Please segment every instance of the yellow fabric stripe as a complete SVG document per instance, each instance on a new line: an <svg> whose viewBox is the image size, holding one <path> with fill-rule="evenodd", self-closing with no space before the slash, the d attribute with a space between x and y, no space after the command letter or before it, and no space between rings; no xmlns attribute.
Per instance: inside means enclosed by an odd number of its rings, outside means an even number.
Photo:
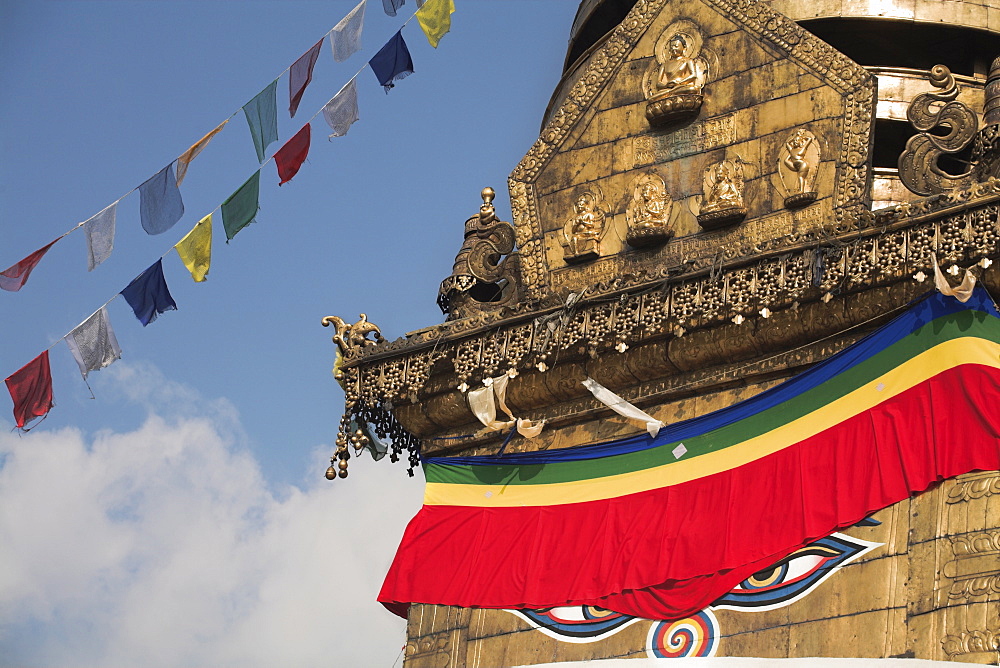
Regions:
<svg viewBox="0 0 1000 668"><path fill-rule="evenodd" d="M977 364L1000 369L1000 344L976 337L964 337L943 342L909 360L862 387L800 418L759 436L716 452L649 469L588 480L536 485L484 485L427 483L424 504L443 505L491 507L549 506L607 499L674 485L736 468L800 442L897 395L943 372L964 364Z"/></svg>

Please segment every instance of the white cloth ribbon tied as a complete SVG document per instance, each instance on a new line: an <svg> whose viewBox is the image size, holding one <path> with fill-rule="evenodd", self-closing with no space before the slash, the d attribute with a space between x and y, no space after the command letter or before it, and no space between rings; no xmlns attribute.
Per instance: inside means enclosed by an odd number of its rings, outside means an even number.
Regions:
<svg viewBox="0 0 1000 668"><path fill-rule="evenodd" d="M485 379L483 388L471 390L467 393L467 398L470 409L486 427L486 431L496 431L515 426L519 434L527 438L534 438L541 432L544 426L544 421L533 422L527 419L515 418L506 403L506 394L509 378L506 374L498 377ZM497 419L497 406L510 419L506 421Z"/></svg>
<svg viewBox="0 0 1000 668"><path fill-rule="evenodd" d="M581 382L597 399L622 416L643 424L651 437L655 437L665 424L646 413L589 377Z"/></svg>
<svg viewBox="0 0 1000 668"><path fill-rule="evenodd" d="M972 272L965 270L965 275L961 284L953 288L943 274L938 264L936 254L932 254L932 259L934 266L934 276L935 286L938 291L944 295L954 297L963 303L967 302L973 293L976 283L976 279Z"/></svg>

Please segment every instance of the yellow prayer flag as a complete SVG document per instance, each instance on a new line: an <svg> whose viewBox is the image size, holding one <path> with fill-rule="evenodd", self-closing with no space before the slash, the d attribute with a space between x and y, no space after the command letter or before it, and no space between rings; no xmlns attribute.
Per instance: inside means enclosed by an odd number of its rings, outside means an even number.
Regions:
<svg viewBox="0 0 1000 668"><path fill-rule="evenodd" d="M432 47L436 48L441 38L450 31L451 23L450 15L455 11L454 0L427 0L415 14L419 24Z"/></svg>
<svg viewBox="0 0 1000 668"><path fill-rule="evenodd" d="M183 239L174 246L182 261L191 274L194 281L199 282L205 281L210 266L212 234L212 214L209 214L199 221Z"/></svg>
<svg viewBox="0 0 1000 668"><path fill-rule="evenodd" d="M215 135L221 131L228 121L224 121L194 144L177 159L176 178L176 183L179 186L183 180L190 162L204 150Z"/></svg>

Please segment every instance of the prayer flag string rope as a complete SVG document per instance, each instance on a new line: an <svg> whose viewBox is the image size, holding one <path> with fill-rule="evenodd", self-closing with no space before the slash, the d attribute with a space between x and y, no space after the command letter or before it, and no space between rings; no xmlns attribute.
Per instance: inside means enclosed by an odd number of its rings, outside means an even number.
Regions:
<svg viewBox="0 0 1000 668"><path fill-rule="evenodd" d="M302 56L282 71L263 91L233 113L161 170L95 214L0 273L0 290L19 291L52 245L81 227L85 229L89 272L102 263L113 251L118 204L138 189L140 193L140 220L147 234L160 234L172 228L185 214L179 188L191 163L241 110L246 115L261 166L225 201L203 217L191 230L121 291L112 296L84 320L6 380L15 406L17 427L23 429L29 421L46 415L53 404L48 352L61 341L66 341L83 377L118 360L122 354L105 308L119 296L124 296L144 327L165 311L178 308L168 291L162 270L162 259L174 249L196 282L204 281L209 270L211 254L211 227L215 213L221 211L228 241L255 219L259 206L259 181L261 168L274 160L281 185L294 178L309 151L310 125L321 113L334 132L329 137L342 136L358 118L355 79L371 63L367 61L329 101L316 111L299 131L274 154L264 160L266 148L277 139L275 100L277 80L289 72L290 115L294 117L325 40L329 35L334 58L339 63L359 50L366 0L362 1ZM399 44L406 50L400 31L416 16L414 12L386 45Z"/></svg>

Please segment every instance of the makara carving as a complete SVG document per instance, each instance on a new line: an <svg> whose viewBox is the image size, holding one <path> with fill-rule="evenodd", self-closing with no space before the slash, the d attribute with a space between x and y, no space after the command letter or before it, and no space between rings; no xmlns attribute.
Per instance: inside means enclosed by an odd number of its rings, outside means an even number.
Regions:
<svg viewBox="0 0 1000 668"><path fill-rule="evenodd" d="M478 214L471 217L465 223L464 242L455 260L452 274L441 283L437 300L440 308L451 319L462 318L477 312L497 309L518 299L520 281L518 257L514 252L516 234L510 223L501 221L497 218L493 202L495 191L488 186L481 193L483 201Z"/></svg>
<svg viewBox="0 0 1000 668"><path fill-rule="evenodd" d="M709 166L706 170L703 183L703 197L699 214L697 218L700 225L705 229L711 230L737 223L745 218L747 210L744 204L744 170L741 162L734 160L724 160Z"/></svg>
<svg viewBox="0 0 1000 668"><path fill-rule="evenodd" d="M817 199L817 193L814 189L816 174L820 161L820 153L819 142L811 132L803 128L798 128L785 142L779 159L778 172L786 194L784 203L787 208L796 208L808 205Z"/></svg>
<svg viewBox="0 0 1000 668"><path fill-rule="evenodd" d="M577 195L573 205L573 211L564 226L563 233L564 258L567 263L575 263L594 259L600 256L600 241L605 232L607 212L607 206L601 189L596 186L590 186Z"/></svg>
<svg viewBox="0 0 1000 668"><path fill-rule="evenodd" d="M663 179L653 172L647 172L635 178L632 184L630 199L626 209L626 221L628 225L626 240L628 244L634 247L644 247L664 244L673 234L673 229L670 223L672 201L668 194Z"/></svg>
<svg viewBox="0 0 1000 668"><path fill-rule="evenodd" d="M971 167L961 174L953 175L943 170L938 163L940 156L959 153L968 146L977 133L978 123L975 113L964 104L956 100L959 92L953 75L945 65L935 65L930 72L930 83L941 92L927 92L914 97L907 110L907 119L920 133L910 138L898 160L899 178L908 189L920 195L928 195L968 187L973 183L975 176ZM949 130L946 134L936 134L931 131L940 126Z"/></svg>
<svg viewBox="0 0 1000 668"><path fill-rule="evenodd" d="M383 337L378 326L368 321L365 313L360 313L358 322L349 326L344 320L336 316L326 316L321 320L324 327L334 324L336 332L332 339L338 346L342 355L346 358L354 356L366 346L373 346L384 341ZM375 339L368 339L369 335L373 335Z"/></svg>
<svg viewBox="0 0 1000 668"><path fill-rule="evenodd" d="M657 41L655 48L656 63L647 75L646 93L647 101L646 116L651 125L661 125L693 117L699 112L704 98L702 93L708 70L706 61L699 57L702 39L696 27L688 21L679 21L667 28Z"/></svg>

